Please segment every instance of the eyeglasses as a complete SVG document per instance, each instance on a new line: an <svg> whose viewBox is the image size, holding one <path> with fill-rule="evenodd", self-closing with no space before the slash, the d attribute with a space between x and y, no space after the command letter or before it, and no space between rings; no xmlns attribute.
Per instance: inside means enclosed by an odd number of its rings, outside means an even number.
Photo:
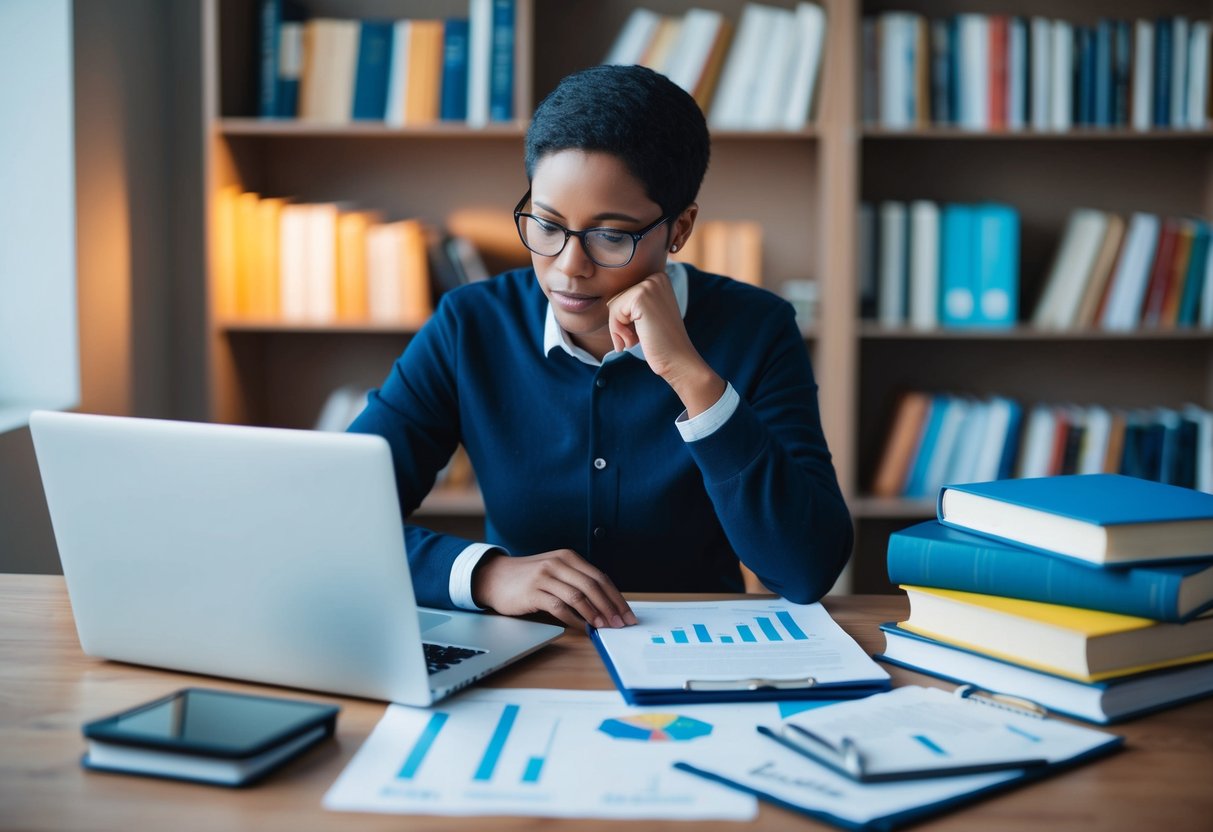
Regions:
<svg viewBox="0 0 1213 832"><path fill-rule="evenodd" d="M636 233L608 227L598 227L574 231L552 221L521 211L532 195L529 189L514 209L515 222L521 241L531 251L541 256L552 257L559 255L564 249L570 237L578 238L587 256L597 265L606 268L620 268L628 265L633 258L639 242L649 233L670 219L672 215L665 215Z"/></svg>

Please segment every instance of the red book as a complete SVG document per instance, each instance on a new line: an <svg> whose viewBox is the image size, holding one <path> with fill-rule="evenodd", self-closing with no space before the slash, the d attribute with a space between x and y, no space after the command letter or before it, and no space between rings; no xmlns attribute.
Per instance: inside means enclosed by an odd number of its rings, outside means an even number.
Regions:
<svg viewBox="0 0 1213 832"><path fill-rule="evenodd" d="M1156 253L1149 277L1140 321L1144 326L1154 328L1159 325L1169 284L1174 270L1174 259L1179 226L1179 220L1172 218L1164 220L1161 228Z"/></svg>
<svg viewBox="0 0 1213 832"><path fill-rule="evenodd" d="M988 19L989 41L989 124L991 130L1004 130L1007 124L1007 44L1009 31L1008 17L1004 15L990 15Z"/></svg>
<svg viewBox="0 0 1213 832"><path fill-rule="evenodd" d="M1055 408L1054 413L1055 417L1054 432L1047 472L1048 477L1060 475L1062 471L1068 437L1071 424L1070 414L1063 408Z"/></svg>

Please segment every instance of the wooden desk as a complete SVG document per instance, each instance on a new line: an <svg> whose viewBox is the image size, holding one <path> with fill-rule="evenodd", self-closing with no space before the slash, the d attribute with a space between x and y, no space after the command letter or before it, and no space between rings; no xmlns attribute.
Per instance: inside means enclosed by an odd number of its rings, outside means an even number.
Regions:
<svg viewBox="0 0 1213 832"><path fill-rule="evenodd" d="M692 829L681 823L563 820L514 817L484 819L331 813L321 809L321 797L371 731L384 711L384 703L316 695L341 704L337 742L325 743L249 790L235 790L84 771L78 761L84 747L81 724L193 683L249 692L281 690L107 662L84 656L80 651L61 577L0 575L0 829L45 830L141 829L258 830L338 829L349 830L578 829ZM1180 832L1213 829L1213 700L1204 700L1117 727L1127 738L1128 749L1110 758L972 806L916 828L962 830L1034 830L1083 829ZM551 646L491 679L493 686L609 689L610 682L587 638L570 632ZM869 653L884 647L876 624L905 615L904 597L858 596L826 599L826 607ZM792 813L763 804L755 824L695 823L694 830L750 828L760 830L829 828ZM937 684L930 678L892 668L895 683Z"/></svg>

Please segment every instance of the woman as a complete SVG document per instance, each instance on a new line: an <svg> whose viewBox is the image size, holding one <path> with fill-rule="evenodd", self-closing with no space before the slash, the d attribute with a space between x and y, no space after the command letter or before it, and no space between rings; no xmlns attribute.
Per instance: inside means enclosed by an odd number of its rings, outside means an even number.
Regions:
<svg viewBox="0 0 1213 832"><path fill-rule="evenodd" d="M789 304L768 292L667 260L691 235L711 145L703 115L691 97L663 76L641 67L599 66L569 76L539 105L526 138L525 162L530 189L515 209L516 224L534 265L446 293L431 321L414 338L350 430L384 435L392 447L402 509L406 515L418 505L459 442L466 446L485 497L487 543L406 526L408 554L420 603L518 614L545 611L571 626L620 627L637 622L619 590L680 592L741 591L740 560L771 589L794 602L814 602L830 588L848 558L853 534L820 424L813 373Z"/></svg>

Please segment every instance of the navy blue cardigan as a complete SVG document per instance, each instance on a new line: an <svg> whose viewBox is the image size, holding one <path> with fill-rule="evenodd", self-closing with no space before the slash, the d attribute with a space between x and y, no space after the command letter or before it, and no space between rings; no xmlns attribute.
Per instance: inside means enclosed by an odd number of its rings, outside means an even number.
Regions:
<svg viewBox="0 0 1213 832"><path fill-rule="evenodd" d="M607 573L622 591L686 592L741 591L740 559L772 590L794 602L813 602L828 591L845 564L852 544L852 529L821 427L813 371L790 305L768 291L689 268L685 327L705 361L739 393L740 405L724 425L703 439L685 443L674 424L684 407L668 385L631 354L595 368L559 350L542 354L547 301L529 267L444 294L432 319L416 335L349 430L383 435L391 445L402 512L406 518L423 499L460 441L466 447L485 498L487 541L518 557L568 547ZM472 541L406 524L406 543L417 596L421 604L450 608L449 576L454 560Z"/></svg>

